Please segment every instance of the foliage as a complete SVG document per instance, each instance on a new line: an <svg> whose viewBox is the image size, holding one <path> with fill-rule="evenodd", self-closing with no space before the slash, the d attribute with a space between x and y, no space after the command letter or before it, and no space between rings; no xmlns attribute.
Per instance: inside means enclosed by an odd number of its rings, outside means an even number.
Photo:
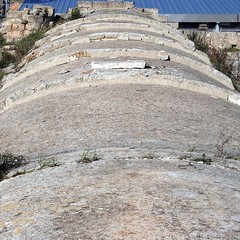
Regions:
<svg viewBox="0 0 240 240"><path fill-rule="evenodd" d="M13 46L14 44L14 49L15 53L13 54L10 53L5 50L4 52L3 50L2 56L0 60L0 69L8 67L12 62L16 67L21 60L30 50L34 46L35 42L42 38L46 30L47 29L40 29L36 31L27 36L16 42L11 43ZM0 33L0 44L5 44L5 40L2 40L2 37ZM0 82L4 75L4 72L1 70L0 75Z"/></svg>
<svg viewBox="0 0 240 240"><path fill-rule="evenodd" d="M3 70L0 70L0 89L2 87L1 84L3 78L5 74Z"/></svg>
<svg viewBox="0 0 240 240"><path fill-rule="evenodd" d="M233 60L230 59L228 55L229 52L236 52L240 50L236 48L223 49L219 48L214 48L212 47L210 48L204 37L200 37L200 35L196 32L191 32L188 36L190 40L192 40L195 44L196 49L197 49L208 54L208 56L211 62L215 68L232 79L233 84L236 90L240 92L240 68L237 75L238 76L233 75Z"/></svg>
<svg viewBox="0 0 240 240"><path fill-rule="evenodd" d="M0 48L2 48L6 41L2 33L0 33Z"/></svg>
<svg viewBox="0 0 240 240"><path fill-rule="evenodd" d="M26 158L23 156L22 155L16 156L10 153L6 153L8 154L0 154L0 181L3 180L5 175L12 169L17 168L27 163Z"/></svg>
<svg viewBox="0 0 240 240"><path fill-rule="evenodd" d="M218 142L217 146L216 144L217 152L216 156L222 158L226 156L225 149L226 145L229 144L230 140L232 139L232 135L228 134L227 133L225 130L221 130L220 133L218 141Z"/></svg>
<svg viewBox="0 0 240 240"><path fill-rule="evenodd" d="M82 16L79 9L77 8L73 8L75 9L72 9L70 17L70 20L74 20L82 17Z"/></svg>
<svg viewBox="0 0 240 240"><path fill-rule="evenodd" d="M39 155L38 157L38 161L39 167L37 170L39 170L50 167L55 167L60 165L56 162L56 161L54 157L44 157L43 155Z"/></svg>
<svg viewBox="0 0 240 240"><path fill-rule="evenodd" d="M44 29L40 29L36 31L21 39L21 40L16 43L16 47L18 55L21 57L22 57L28 53L30 49L34 46L35 42L43 38L45 31Z"/></svg>
<svg viewBox="0 0 240 240"><path fill-rule="evenodd" d="M82 154L79 160L76 161L79 163L89 163L100 160L100 159L97 154L96 151L97 150L92 151L88 149L86 149Z"/></svg>
<svg viewBox="0 0 240 240"><path fill-rule="evenodd" d="M11 54L5 51L2 53L2 58L0 60L0 67L1 69L9 66L10 64L15 62L16 60L15 56L14 56Z"/></svg>
<svg viewBox="0 0 240 240"><path fill-rule="evenodd" d="M232 64L228 59L227 50L225 49L219 49L213 48L209 50L208 54L211 62L215 68L221 72L229 77L232 77L232 73L233 67L232 69Z"/></svg>
<svg viewBox="0 0 240 240"><path fill-rule="evenodd" d="M188 36L189 39L195 43L196 50L197 49L205 53L208 53L209 49L209 45L206 43L205 39L199 36L197 32L191 32Z"/></svg>
<svg viewBox="0 0 240 240"><path fill-rule="evenodd" d="M240 51L240 49L233 47L226 50L229 52L233 52L231 53L238 52Z"/></svg>

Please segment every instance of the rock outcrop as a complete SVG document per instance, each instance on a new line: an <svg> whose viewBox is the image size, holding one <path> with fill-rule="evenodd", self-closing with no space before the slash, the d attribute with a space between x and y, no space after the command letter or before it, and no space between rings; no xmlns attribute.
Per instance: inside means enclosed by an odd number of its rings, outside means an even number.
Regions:
<svg viewBox="0 0 240 240"><path fill-rule="evenodd" d="M54 9L50 7L38 5L35 5L33 9L34 10L27 9L27 8L22 11L17 11L16 9L12 9L8 12L7 16L8 17L3 20L2 25L1 31L6 39L7 42L11 42L19 40L24 37L44 26L47 26L50 21L53 20L54 14Z"/></svg>
<svg viewBox="0 0 240 240"><path fill-rule="evenodd" d="M237 240L239 236L240 211L239 206L239 162L225 159L239 155L240 129L240 97L234 90L230 79L213 68L206 55L196 50L193 43L179 33L161 17L156 17L156 13L132 8L124 9L109 8L89 13L83 18L62 24L48 31L43 39L36 43L36 48L25 57L21 64L21 70L4 78L3 87L0 93L0 150L30 157L30 165L19 170L22 175L10 173L9 177L19 175L0 182L0 239L103 239L233 239ZM93 162L82 152L87 149L96 149L97 158ZM60 165L49 169L46 159L53 156ZM211 158L212 166L204 165L205 157ZM224 158L214 158L215 153ZM40 169L34 164L40 164Z"/></svg>

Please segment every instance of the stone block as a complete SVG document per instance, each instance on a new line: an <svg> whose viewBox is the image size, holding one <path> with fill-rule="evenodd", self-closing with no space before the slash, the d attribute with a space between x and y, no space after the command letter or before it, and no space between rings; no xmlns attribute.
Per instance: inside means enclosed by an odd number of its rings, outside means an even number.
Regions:
<svg viewBox="0 0 240 240"><path fill-rule="evenodd" d="M163 61L166 61L170 59L169 54L164 51L160 51L158 54L159 59Z"/></svg>
<svg viewBox="0 0 240 240"><path fill-rule="evenodd" d="M49 16L49 17L54 16L55 12L55 9L49 6L41 5L37 5L37 4L33 6L33 11L41 11Z"/></svg>
<svg viewBox="0 0 240 240"><path fill-rule="evenodd" d="M229 95L228 100L231 102L240 106L240 94L238 93L234 93L230 92Z"/></svg>
<svg viewBox="0 0 240 240"><path fill-rule="evenodd" d="M32 15L25 15L24 18L30 23L34 23L35 21L35 17Z"/></svg>
<svg viewBox="0 0 240 240"><path fill-rule="evenodd" d="M92 69L141 69L145 68L146 64L147 63L143 60L129 60L125 61L106 61L92 62L91 65Z"/></svg>
<svg viewBox="0 0 240 240"><path fill-rule="evenodd" d="M129 38L130 41L142 41L142 36L139 34L132 34L130 33L128 38Z"/></svg>

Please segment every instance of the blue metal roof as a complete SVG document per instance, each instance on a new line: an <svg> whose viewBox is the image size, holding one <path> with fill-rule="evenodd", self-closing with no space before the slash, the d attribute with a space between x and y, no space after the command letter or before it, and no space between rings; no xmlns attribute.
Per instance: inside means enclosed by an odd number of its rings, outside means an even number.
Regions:
<svg viewBox="0 0 240 240"><path fill-rule="evenodd" d="M25 8L29 8L32 9L33 5L40 4L38 5L50 6L54 8L55 8L55 12L58 14L63 13L67 13L69 8L72 8L77 7L78 3L78 0L24 0L19 10L21 11Z"/></svg>
<svg viewBox="0 0 240 240"><path fill-rule="evenodd" d="M240 14L240 0L135 0L135 3L136 7L147 8L157 8L159 9L159 13L164 14Z"/></svg>
<svg viewBox="0 0 240 240"><path fill-rule="evenodd" d="M135 6L141 8L155 8L159 9L159 14L240 14L240 0L135 0ZM21 10L26 7L31 8L35 4L51 6L55 8L56 13L64 13L68 12L68 9L76 7L78 3L78 0L24 0L24 1L20 9ZM106 0L97 0L100 1L108 1ZM126 1L132 1L130 0L123 0Z"/></svg>

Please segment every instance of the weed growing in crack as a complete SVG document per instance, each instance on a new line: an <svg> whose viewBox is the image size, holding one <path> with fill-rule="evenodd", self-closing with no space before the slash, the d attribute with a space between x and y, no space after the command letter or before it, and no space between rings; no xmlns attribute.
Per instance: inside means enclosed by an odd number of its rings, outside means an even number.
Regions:
<svg viewBox="0 0 240 240"><path fill-rule="evenodd" d="M158 157L154 151L150 151L150 152L142 157L142 158L149 159L154 159L158 158Z"/></svg>
<svg viewBox="0 0 240 240"><path fill-rule="evenodd" d="M195 162L204 164L211 165L213 161L212 158L208 157L207 157L205 153L203 153L202 156L198 157L193 157L192 154L186 155L183 156L178 159L183 160L187 160L189 161L187 165L179 165L180 168L184 168L190 166L196 167L191 163Z"/></svg>
<svg viewBox="0 0 240 240"><path fill-rule="evenodd" d="M38 158L39 169L38 167L36 170L46 169L45 168L60 166L59 165L56 161L54 157L44 157L43 155L39 155Z"/></svg>
<svg viewBox="0 0 240 240"><path fill-rule="evenodd" d="M189 144L188 143L188 147L187 152L195 152L197 148L194 144L193 146Z"/></svg>
<svg viewBox="0 0 240 240"><path fill-rule="evenodd" d="M81 14L79 9L77 8L73 8L75 9L72 9L70 17L70 20L74 20L78 19L82 17L82 14Z"/></svg>
<svg viewBox="0 0 240 240"><path fill-rule="evenodd" d="M78 163L89 163L100 160L99 156L97 155L96 150L90 151L92 150L86 149L85 149L80 158L80 159L77 160Z"/></svg>
<svg viewBox="0 0 240 240"><path fill-rule="evenodd" d="M218 140L218 144L216 145L217 151L216 156L220 158L226 158L226 154L225 149L226 145L229 144L230 140L232 139L232 135L231 134L227 134L225 130L221 130L220 133L219 139Z"/></svg>

